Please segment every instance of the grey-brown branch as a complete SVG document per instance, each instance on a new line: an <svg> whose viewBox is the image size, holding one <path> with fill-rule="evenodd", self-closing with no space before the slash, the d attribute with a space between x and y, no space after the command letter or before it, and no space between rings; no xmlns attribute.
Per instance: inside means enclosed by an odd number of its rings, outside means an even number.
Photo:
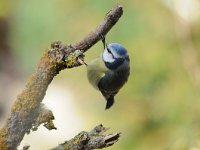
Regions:
<svg viewBox="0 0 200 150"><path fill-rule="evenodd" d="M37 122L41 112L41 103L45 95L47 89L49 85L53 79L61 70L78 66L82 65L84 57L83 53L89 49L92 46L98 42L101 38L107 34L110 29L114 26L123 13L122 6L116 4L112 10L107 13L102 23L98 26L82 40L72 45L64 45L59 42L53 42L50 48L45 51L43 56L29 79L23 91L19 94L12 107L10 115L5 125L0 131L0 150L11 150L16 149L22 140L25 134L30 132L30 130L34 128L34 126Z"/></svg>
<svg viewBox="0 0 200 150"><path fill-rule="evenodd" d="M70 140L58 145L58 146L52 149L53 150L85 150L100 149L111 146L118 141L119 137L120 137L120 133L116 133L104 135L103 133L107 131L110 128L106 128L102 126L104 125L99 125L94 128L94 129L89 132L83 131L76 136Z"/></svg>

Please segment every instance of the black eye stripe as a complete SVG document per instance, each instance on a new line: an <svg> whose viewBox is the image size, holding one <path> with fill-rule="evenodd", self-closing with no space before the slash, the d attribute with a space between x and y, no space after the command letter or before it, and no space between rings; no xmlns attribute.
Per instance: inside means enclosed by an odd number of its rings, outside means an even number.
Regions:
<svg viewBox="0 0 200 150"><path fill-rule="evenodd" d="M109 48L107 47L108 54L109 52L112 56L114 59L114 56Z"/></svg>
<svg viewBox="0 0 200 150"><path fill-rule="evenodd" d="M110 49L107 47L107 51L112 54Z"/></svg>

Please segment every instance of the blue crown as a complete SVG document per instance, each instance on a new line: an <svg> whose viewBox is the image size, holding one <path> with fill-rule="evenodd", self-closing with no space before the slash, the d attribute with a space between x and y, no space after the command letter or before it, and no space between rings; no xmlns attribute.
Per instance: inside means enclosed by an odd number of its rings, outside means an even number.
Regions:
<svg viewBox="0 0 200 150"><path fill-rule="evenodd" d="M119 55L122 56L126 56L127 54L127 50L121 45L117 43L112 43L107 46L109 47L113 50Z"/></svg>
<svg viewBox="0 0 200 150"><path fill-rule="evenodd" d="M118 68L124 61L128 61L129 63L129 57L127 53L127 50L121 45L117 43L112 43L107 46L112 51L114 51L117 55L121 56L117 58L115 57L114 59L116 60L113 62L105 62L105 64L109 69L113 70Z"/></svg>

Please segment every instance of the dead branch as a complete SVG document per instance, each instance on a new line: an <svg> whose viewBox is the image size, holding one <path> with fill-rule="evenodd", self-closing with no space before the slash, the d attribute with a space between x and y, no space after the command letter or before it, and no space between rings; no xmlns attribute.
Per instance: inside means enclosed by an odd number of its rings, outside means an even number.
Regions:
<svg viewBox="0 0 200 150"><path fill-rule="evenodd" d="M29 133L33 126L37 121L38 117L40 114L40 105L45 95L47 89L49 85L55 76L62 70L68 68L76 67L81 65L81 61L84 57L83 53L100 40L102 36L105 36L108 32L115 24L121 16L123 12L121 5L115 5L112 10L107 13L103 21L95 29L79 42L72 45L64 45L59 42L53 42L50 48L45 51L41 59L28 81L23 91L19 94L12 107L10 115L5 125L0 131L0 150L12 150L17 148L26 133Z"/></svg>
<svg viewBox="0 0 200 150"><path fill-rule="evenodd" d="M120 133L108 134L106 135L102 134L110 128L106 128L102 126L104 125L99 125L94 128L94 129L89 132L83 131L76 136L72 139L63 143L64 144L59 144L57 147L52 149L53 150L85 150L100 149L111 146L118 141L119 136L120 138Z"/></svg>

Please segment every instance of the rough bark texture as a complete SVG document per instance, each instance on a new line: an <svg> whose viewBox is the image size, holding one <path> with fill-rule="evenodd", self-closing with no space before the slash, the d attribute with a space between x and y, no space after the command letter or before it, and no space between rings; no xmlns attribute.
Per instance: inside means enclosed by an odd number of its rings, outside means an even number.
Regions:
<svg viewBox="0 0 200 150"><path fill-rule="evenodd" d="M61 144L60 144L56 147L51 150L85 150L100 149L111 146L112 145L116 142L117 142L119 137L120 137L120 133L117 133L104 135L102 134L110 128L106 128L102 126L104 125L99 125L94 128L94 129L89 132L83 131L76 136L72 139Z"/></svg>
<svg viewBox="0 0 200 150"><path fill-rule="evenodd" d="M29 133L33 126L37 121L39 115L40 109L40 105L45 95L47 89L49 85L53 79L61 70L78 66L80 66L82 61L84 57L83 53L100 40L104 36L106 35L108 31L112 28L121 16L123 12L121 5L115 5L112 10L107 13L102 23L98 26L82 40L72 45L64 45L59 42L53 42L50 48L45 51L43 56L28 81L23 91L19 94L12 107L10 115L4 127L0 131L0 150L12 150L17 148L26 133Z"/></svg>

